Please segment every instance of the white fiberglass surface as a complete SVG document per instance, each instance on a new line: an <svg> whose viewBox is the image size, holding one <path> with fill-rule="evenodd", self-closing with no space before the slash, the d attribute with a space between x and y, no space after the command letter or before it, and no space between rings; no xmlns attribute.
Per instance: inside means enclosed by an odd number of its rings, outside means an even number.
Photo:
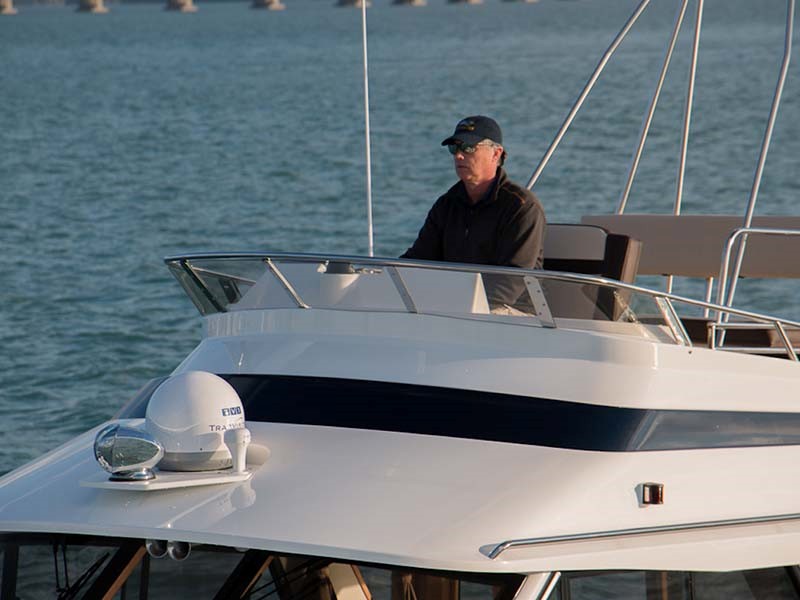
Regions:
<svg viewBox="0 0 800 600"><path fill-rule="evenodd" d="M597 330L562 328L518 327L499 323L403 313L375 313L292 309L233 312L206 316L207 338L176 370L198 369L219 373L259 373L361 379L478 390L596 404L684 409L797 411L794 390L800 380L800 373L793 361L657 343L648 338L603 331L606 327L645 327L636 324L587 322L597 324Z"/></svg>
<svg viewBox="0 0 800 600"><path fill-rule="evenodd" d="M631 453L582 451L342 428L249 423L255 444L269 448L270 456L247 483L147 492L88 488L80 484L101 472L91 456L91 435L22 472L7 475L0 486L0 532L51 532L178 540L196 544L209 544L439 569L479 572L518 572L595 569L681 569L726 570L783 565L794 559L800 534L797 522L698 532L537 546L509 550L492 561L488 551L504 541L793 513L800 513L800 495L784 479L797 463L797 450L791 447ZM666 500L663 506L642 508L637 499L637 486L646 480L664 483ZM724 489L725 503L714 501Z"/></svg>

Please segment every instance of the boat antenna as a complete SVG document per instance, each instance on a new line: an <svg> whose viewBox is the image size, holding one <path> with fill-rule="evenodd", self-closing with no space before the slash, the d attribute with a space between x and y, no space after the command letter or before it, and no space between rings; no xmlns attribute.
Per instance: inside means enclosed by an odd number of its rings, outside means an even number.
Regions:
<svg viewBox="0 0 800 600"><path fill-rule="evenodd" d="M368 244L368 256L373 258L374 254L372 207L371 159L370 129L369 91L368 72L367 32L366 21L366 9L368 0L360 0L361 5L362 25L363 70L365 135L366 177L367 224Z"/></svg>

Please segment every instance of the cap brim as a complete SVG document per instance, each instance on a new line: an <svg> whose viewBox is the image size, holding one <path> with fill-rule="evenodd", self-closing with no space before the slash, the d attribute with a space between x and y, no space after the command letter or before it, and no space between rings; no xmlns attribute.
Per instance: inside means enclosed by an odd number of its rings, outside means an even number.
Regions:
<svg viewBox="0 0 800 600"><path fill-rule="evenodd" d="M480 135L468 132L462 132L457 135L451 136L445 139L441 144L443 146L447 146L456 143L462 143L475 145L487 138Z"/></svg>

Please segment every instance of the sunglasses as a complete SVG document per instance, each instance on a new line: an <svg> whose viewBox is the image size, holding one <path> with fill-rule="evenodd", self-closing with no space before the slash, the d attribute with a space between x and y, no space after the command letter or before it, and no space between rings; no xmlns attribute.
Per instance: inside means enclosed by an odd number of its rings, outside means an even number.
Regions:
<svg viewBox="0 0 800 600"><path fill-rule="evenodd" d="M471 154L475 153L478 147L481 146L491 145L491 142L482 141L477 144L467 144L459 142L457 143L448 144L447 147L450 153L454 155L460 152L464 154Z"/></svg>

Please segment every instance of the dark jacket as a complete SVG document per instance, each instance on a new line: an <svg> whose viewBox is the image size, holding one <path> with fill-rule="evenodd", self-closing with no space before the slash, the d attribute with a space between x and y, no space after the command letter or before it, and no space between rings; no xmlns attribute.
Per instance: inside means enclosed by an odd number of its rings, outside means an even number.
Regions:
<svg viewBox="0 0 800 600"><path fill-rule="evenodd" d="M532 192L511 182L503 169L499 168L494 187L487 196L475 205L470 205L464 184L459 181L437 200L429 212L415 242L401 257L405 258L529 268L541 268L543 260L543 243L546 221L542 206Z"/></svg>
<svg viewBox="0 0 800 600"><path fill-rule="evenodd" d="M543 244L546 221L542 205L532 192L511 182L502 168L498 168L495 184L487 196L474 205L470 205L464 184L460 181L439 198L430 210L415 242L400 258L531 268L541 268L543 261ZM513 305L524 290L522 279L494 276L484 278L490 303L494 306L506 304Z"/></svg>

